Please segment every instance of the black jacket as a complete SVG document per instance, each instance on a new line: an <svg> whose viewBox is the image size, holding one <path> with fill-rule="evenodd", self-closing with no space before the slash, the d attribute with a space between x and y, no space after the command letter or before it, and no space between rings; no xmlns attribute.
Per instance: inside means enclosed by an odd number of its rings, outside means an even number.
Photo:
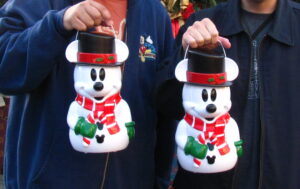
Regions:
<svg viewBox="0 0 300 189"><path fill-rule="evenodd" d="M67 123L67 115L70 104L76 97L73 77L74 65L66 61L65 54L66 47L75 37L76 31L66 31L63 26L63 17L65 8L81 1L81 0L9 0L0 10L0 92L5 94L12 95L6 136L4 177L5 189L98 189L102 186L106 189L153 189L155 174L156 119L157 120L155 100L156 88L165 77L163 59L172 53L173 39L169 17L165 9L158 1L148 0L128 0L126 24L126 41L130 54L125 64L121 94L123 99L129 104L132 117L136 124L135 131L135 137L126 149L113 153L87 154L75 151L69 141L69 127ZM152 41L147 47L155 56L148 58L143 62L139 56L140 40L142 36Z"/></svg>
<svg viewBox="0 0 300 189"><path fill-rule="evenodd" d="M211 9L202 10L192 15L180 32L177 41L180 45L182 36L186 29L196 21L208 17L215 23L220 34L230 40L232 47L226 50L227 56L235 60L239 67L240 72L238 77L231 88L231 97L233 105L230 112L232 117L236 120L240 129L241 138L245 141L244 147L246 154L240 158L238 164L235 169L228 172L219 174L203 175L199 174L193 175L181 174L180 172L174 183L184 180L186 188L203 188L207 189L212 188L257 189L300 189L300 125L299 109L300 105L300 80L299 76L300 70L300 8L298 4L284 0L278 0L278 4L269 30L258 47L259 52L257 56L258 60L259 78L259 96L260 102L258 110L259 111L260 123L257 125L254 120L249 123L245 124L245 119L251 112L245 110L248 100L247 96L249 84L251 52L252 43L250 38L243 29L240 19L240 1L236 0L232 0L227 3L223 3ZM249 171L253 156L256 152L258 159L256 177L256 182L248 178L253 177ZM255 136L251 134L254 128L259 128L259 136ZM258 145L254 147L248 141L256 141ZM177 188L181 188L182 184L178 184ZM188 177L194 177L190 180Z"/></svg>

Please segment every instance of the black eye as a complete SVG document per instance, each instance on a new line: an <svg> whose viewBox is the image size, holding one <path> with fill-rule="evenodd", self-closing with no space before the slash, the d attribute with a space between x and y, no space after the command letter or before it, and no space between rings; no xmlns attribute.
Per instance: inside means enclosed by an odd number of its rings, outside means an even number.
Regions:
<svg viewBox="0 0 300 189"><path fill-rule="evenodd" d="M205 103L208 99L208 94L206 89L203 89L202 94L202 98Z"/></svg>
<svg viewBox="0 0 300 189"><path fill-rule="evenodd" d="M211 100L214 101L216 100L217 94L216 90L214 89L212 89L211 94Z"/></svg>
<svg viewBox="0 0 300 189"><path fill-rule="evenodd" d="M94 69L92 69L90 75L91 73L91 78L94 82L96 80L97 76L96 70Z"/></svg>
<svg viewBox="0 0 300 189"><path fill-rule="evenodd" d="M99 77L101 81L103 81L105 77L105 70L102 68L101 68L99 73Z"/></svg>

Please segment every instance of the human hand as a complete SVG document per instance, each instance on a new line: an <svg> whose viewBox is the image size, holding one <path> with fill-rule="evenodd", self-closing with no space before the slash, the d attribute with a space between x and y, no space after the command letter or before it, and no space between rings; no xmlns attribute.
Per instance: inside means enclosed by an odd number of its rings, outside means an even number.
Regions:
<svg viewBox="0 0 300 189"><path fill-rule="evenodd" d="M229 48L232 46L231 45L228 39L223 37L219 36L219 33L214 23L208 18L205 18L200 21L196 21L192 26L188 27L187 31L184 34L182 40L182 44L184 49L186 49L188 45L192 48L202 48L211 49L215 48L218 44L219 40L225 48Z"/></svg>
<svg viewBox="0 0 300 189"><path fill-rule="evenodd" d="M96 26L100 25L103 21L108 26L113 24L112 18L110 13L106 7L99 3L94 0L85 0L68 8L65 13L63 19L63 24L65 29L68 30L73 30L85 31L90 28Z"/></svg>

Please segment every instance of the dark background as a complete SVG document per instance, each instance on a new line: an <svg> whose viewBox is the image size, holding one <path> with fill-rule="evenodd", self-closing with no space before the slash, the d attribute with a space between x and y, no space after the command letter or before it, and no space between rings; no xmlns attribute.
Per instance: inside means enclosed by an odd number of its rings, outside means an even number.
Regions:
<svg viewBox="0 0 300 189"><path fill-rule="evenodd" d="M1 7L4 3L5 2L7 1L5 0L0 0L0 5Z"/></svg>

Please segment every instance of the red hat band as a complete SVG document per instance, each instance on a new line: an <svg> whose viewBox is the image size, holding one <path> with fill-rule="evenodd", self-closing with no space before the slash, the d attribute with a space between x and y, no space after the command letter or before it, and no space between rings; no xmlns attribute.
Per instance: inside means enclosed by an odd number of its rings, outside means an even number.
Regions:
<svg viewBox="0 0 300 189"><path fill-rule="evenodd" d="M199 84L212 85L221 85L227 82L227 77L226 72L224 73L205 74L201 73L189 72L188 71L186 72L187 76L187 82Z"/></svg>
<svg viewBox="0 0 300 189"><path fill-rule="evenodd" d="M117 62L117 55L115 54L104 54L90 53L86 53L78 52L77 57L78 55L78 61L84 63L102 64L113 64Z"/></svg>

